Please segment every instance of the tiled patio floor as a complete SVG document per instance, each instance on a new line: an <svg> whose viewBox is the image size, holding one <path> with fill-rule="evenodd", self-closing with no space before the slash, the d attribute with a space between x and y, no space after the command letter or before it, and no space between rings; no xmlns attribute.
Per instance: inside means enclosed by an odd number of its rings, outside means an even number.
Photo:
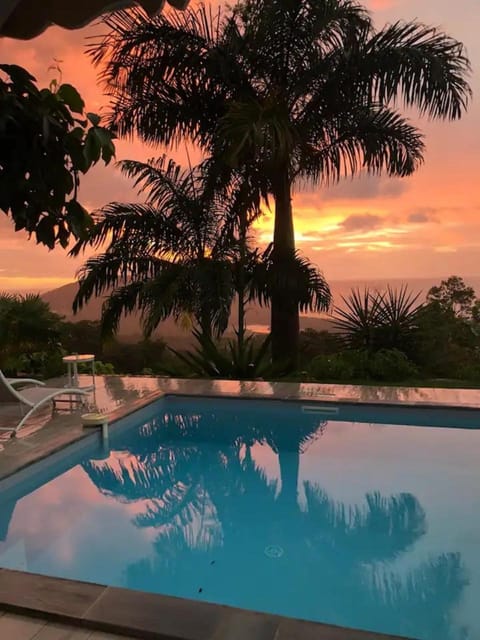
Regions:
<svg viewBox="0 0 480 640"><path fill-rule="evenodd" d="M128 640L125 636L121 636L81 629L65 625L54 623L49 623L44 620L25 616L8 613L4 613L0 611L0 637L3 640L121 640L119 639Z"/></svg>

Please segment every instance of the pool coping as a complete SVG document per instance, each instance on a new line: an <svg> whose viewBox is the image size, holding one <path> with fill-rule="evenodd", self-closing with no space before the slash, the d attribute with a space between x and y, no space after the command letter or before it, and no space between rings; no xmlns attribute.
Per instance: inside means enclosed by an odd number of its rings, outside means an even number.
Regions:
<svg viewBox="0 0 480 640"><path fill-rule="evenodd" d="M67 624L81 628L139 638L143 640L409 640L401 637L312 622L252 611L216 604L126 589L45 576L7 569L0 569L0 609L7 612L41 618L47 621Z"/></svg>
<svg viewBox="0 0 480 640"><path fill-rule="evenodd" d="M400 637L300 620L204 602L64 579L0 568L0 610L32 616L85 628L137 637L148 640L269 640L406 640ZM181 389L159 389L121 406L106 414L111 428L128 416L164 397L198 397L246 400L271 400L312 404L334 404L408 408L480 412L480 406L473 405L401 400L391 401L345 397L329 393L315 395L301 392L297 383L281 383L283 389L297 387L297 393L279 393L275 386L272 393L262 393L252 381L252 389L243 389L239 392L200 388L191 381L181 380ZM76 434L65 434L64 441L40 455L27 457L24 463L0 475L0 482L90 436L95 430L90 428Z"/></svg>

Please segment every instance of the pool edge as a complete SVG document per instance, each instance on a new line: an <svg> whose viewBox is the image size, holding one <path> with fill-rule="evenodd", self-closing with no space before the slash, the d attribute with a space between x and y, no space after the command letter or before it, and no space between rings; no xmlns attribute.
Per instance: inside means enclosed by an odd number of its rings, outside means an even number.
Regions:
<svg viewBox="0 0 480 640"><path fill-rule="evenodd" d="M81 628L136 637L146 640L323 640L408 640L407 638L295 619L216 604L52 577L0 568L0 610L41 618L50 622L64 623Z"/></svg>

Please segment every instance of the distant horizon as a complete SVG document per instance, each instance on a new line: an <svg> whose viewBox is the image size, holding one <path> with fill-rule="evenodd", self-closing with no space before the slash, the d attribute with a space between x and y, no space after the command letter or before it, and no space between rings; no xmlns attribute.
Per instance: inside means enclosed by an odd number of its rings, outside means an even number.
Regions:
<svg viewBox="0 0 480 640"><path fill-rule="evenodd" d="M330 279L326 278L329 285L348 285L353 283L355 287L364 283L377 283L387 284L390 282L403 283L407 284L416 282L433 283L438 282L438 285L442 281L452 276L456 276L460 277L469 285L469 281L478 281L476 284L479 288L478 292L480 296L480 274L476 275L465 275L457 273L451 273L440 276L431 275L410 277L405 276L387 277L364 277L334 278ZM13 294L36 294L43 295L60 290L64 287L76 284L77 280L71 280L49 288L40 289L24 288L0 289L1 292ZM473 283L469 286L475 287Z"/></svg>

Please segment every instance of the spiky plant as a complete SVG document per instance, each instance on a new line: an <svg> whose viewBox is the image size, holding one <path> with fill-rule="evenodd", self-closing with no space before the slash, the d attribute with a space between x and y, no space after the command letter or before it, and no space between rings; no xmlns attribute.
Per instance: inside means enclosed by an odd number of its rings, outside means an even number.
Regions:
<svg viewBox="0 0 480 640"><path fill-rule="evenodd" d="M404 352L411 341L420 312L423 308L423 304L418 302L421 293L412 293L406 284L397 289L388 286L386 292L353 289L347 297L342 297L344 306L335 308L334 326L350 348L372 351L383 349L397 349Z"/></svg>

